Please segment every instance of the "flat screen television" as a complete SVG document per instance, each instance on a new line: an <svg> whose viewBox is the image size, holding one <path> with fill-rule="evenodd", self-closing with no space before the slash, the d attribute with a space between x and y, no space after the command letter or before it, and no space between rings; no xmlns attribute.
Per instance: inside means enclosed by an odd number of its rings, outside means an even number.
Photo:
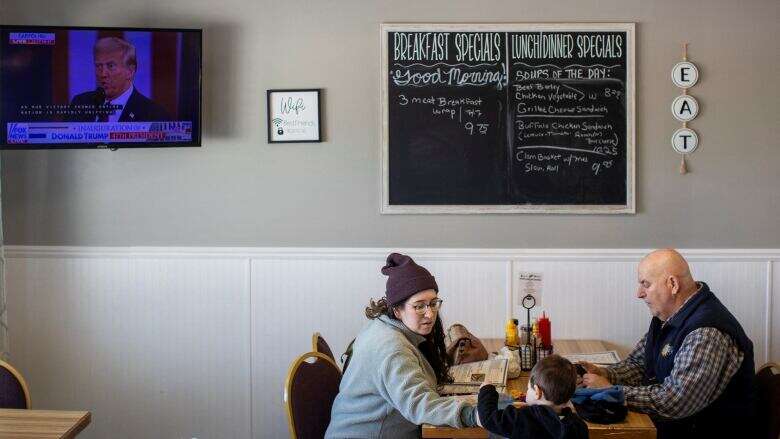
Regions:
<svg viewBox="0 0 780 439"><path fill-rule="evenodd" d="M0 149L112 148L194 146L201 146L201 99L202 31L197 29L155 29L133 28L20 26L0 25Z"/></svg>

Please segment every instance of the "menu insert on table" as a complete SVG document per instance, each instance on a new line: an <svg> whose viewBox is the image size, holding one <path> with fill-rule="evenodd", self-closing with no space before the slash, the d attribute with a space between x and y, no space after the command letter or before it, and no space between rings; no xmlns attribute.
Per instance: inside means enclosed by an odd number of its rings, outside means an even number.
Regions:
<svg viewBox="0 0 780 439"><path fill-rule="evenodd" d="M450 374L453 379L453 383L444 385L440 391L441 395L470 394L478 393L480 387L483 383L487 383L495 385L499 391L505 390L507 377L507 359L501 358L461 364L450 367Z"/></svg>

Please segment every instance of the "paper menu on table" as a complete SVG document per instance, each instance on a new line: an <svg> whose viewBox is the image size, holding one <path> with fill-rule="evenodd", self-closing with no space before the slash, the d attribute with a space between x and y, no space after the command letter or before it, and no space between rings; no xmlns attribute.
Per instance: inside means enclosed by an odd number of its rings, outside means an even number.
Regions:
<svg viewBox="0 0 780 439"><path fill-rule="evenodd" d="M481 384L471 385L466 385L446 384L439 389L439 394L445 396L453 395L458 397L471 396L476 396L479 392ZM498 385L496 387L496 391L500 393L506 393L506 387Z"/></svg>
<svg viewBox="0 0 780 439"><path fill-rule="evenodd" d="M568 359L573 363L581 361L584 361L596 364L614 364L619 362L620 360L619 356L616 351L612 350L612 351L595 352L589 353L584 353L562 354L562 356Z"/></svg>
<svg viewBox="0 0 780 439"><path fill-rule="evenodd" d="M507 372L507 359L503 358L466 363L450 367L450 373L453 378L453 384L461 384L480 385L483 383L488 383L496 385L505 385Z"/></svg>
<svg viewBox="0 0 780 439"><path fill-rule="evenodd" d="M450 367L450 374L454 381L450 384L444 385L440 391L441 394L462 394L477 393L481 384L485 383L494 384L497 388L504 388L506 384L508 366L508 360L504 358L495 359L466 363Z"/></svg>

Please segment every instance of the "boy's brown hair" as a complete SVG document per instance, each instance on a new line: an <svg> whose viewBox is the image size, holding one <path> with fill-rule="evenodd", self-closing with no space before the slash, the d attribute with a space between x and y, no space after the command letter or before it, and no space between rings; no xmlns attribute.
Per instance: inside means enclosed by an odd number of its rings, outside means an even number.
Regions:
<svg viewBox="0 0 780 439"><path fill-rule="evenodd" d="M576 369L569 360L558 355L550 355L539 361L533 368L530 375L529 381L532 386L537 385L543 391L545 399L557 405L565 403L570 400L576 390L577 376Z"/></svg>

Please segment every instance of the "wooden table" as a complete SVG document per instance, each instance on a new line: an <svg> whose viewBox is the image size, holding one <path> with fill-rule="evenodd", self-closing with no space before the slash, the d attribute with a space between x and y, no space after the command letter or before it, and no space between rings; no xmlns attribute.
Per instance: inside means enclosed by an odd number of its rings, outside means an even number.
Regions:
<svg viewBox="0 0 780 439"><path fill-rule="evenodd" d="M68 439L73 438L91 422L91 414L87 411L64 411L9 409L0 409L0 438L5 439Z"/></svg>
<svg viewBox="0 0 780 439"><path fill-rule="evenodd" d="M590 439L656 439L656 433L655 426L647 415L630 410L624 422L612 424L599 424L587 423ZM422 438L487 438L487 431L479 427L466 428L460 429L447 427L424 425L422 431ZM594 340L558 340L554 342L555 352L559 354L597 352L608 350L602 341ZM510 391L517 390L526 393L529 373L522 372L520 377L508 381L507 385ZM503 346L503 340L493 339L484 339L483 343L489 352L495 352Z"/></svg>

